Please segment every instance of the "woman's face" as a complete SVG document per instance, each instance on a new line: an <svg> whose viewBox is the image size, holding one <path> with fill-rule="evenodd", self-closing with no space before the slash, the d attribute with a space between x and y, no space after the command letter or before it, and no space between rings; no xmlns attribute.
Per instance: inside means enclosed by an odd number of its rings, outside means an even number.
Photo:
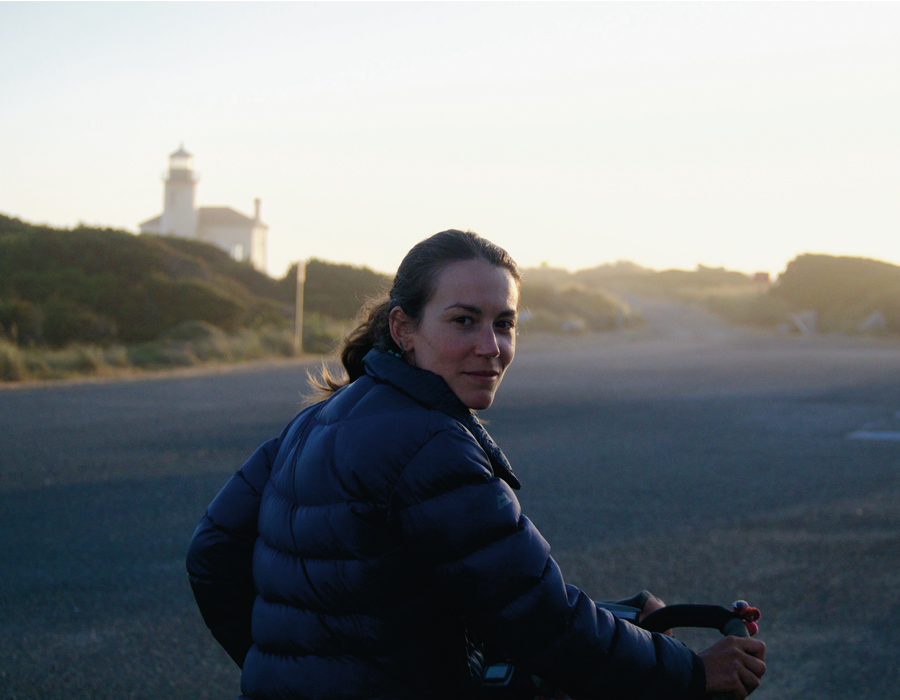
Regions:
<svg viewBox="0 0 900 700"><path fill-rule="evenodd" d="M513 359L515 351L515 329L518 301L518 290L514 279L508 270L480 259L449 264L438 277L434 296L424 308L421 322L415 328L399 307L391 312L391 330L395 340L405 349L410 363L441 376L461 401L471 409L485 409L490 406L505 371Z"/></svg>

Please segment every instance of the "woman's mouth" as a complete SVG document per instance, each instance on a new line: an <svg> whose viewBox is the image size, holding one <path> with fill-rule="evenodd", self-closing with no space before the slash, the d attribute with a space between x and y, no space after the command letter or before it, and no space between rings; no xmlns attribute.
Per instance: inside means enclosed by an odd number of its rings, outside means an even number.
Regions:
<svg viewBox="0 0 900 700"><path fill-rule="evenodd" d="M487 383L492 382L499 377L500 373L496 371L474 371L472 372L465 372L466 375L483 382Z"/></svg>

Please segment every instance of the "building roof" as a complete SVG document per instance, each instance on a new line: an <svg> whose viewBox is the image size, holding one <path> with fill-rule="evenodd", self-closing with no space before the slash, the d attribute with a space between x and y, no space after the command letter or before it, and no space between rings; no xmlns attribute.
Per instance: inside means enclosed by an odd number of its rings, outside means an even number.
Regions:
<svg viewBox="0 0 900 700"><path fill-rule="evenodd" d="M254 226L268 227L264 224L244 215L229 207L200 207L198 215L198 229L207 226L239 226L243 227Z"/></svg>
<svg viewBox="0 0 900 700"><path fill-rule="evenodd" d="M159 225L161 222L162 215L159 215L155 217L142 222L138 226L140 227L145 226L150 224L154 224Z"/></svg>
<svg viewBox="0 0 900 700"><path fill-rule="evenodd" d="M257 226L268 229L267 225L252 218L248 217L229 207L199 207L197 229L208 226L235 226L244 227ZM137 224L140 228L153 224L158 228L161 223L162 214Z"/></svg>

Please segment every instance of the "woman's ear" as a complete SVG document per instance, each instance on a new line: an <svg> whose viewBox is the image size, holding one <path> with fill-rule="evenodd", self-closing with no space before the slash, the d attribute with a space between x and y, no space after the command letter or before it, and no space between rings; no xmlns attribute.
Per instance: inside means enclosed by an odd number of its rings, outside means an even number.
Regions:
<svg viewBox="0 0 900 700"><path fill-rule="evenodd" d="M394 341L402 351L409 352L412 348L412 333L414 329L412 321L399 306L395 306L389 313L389 325L391 336Z"/></svg>

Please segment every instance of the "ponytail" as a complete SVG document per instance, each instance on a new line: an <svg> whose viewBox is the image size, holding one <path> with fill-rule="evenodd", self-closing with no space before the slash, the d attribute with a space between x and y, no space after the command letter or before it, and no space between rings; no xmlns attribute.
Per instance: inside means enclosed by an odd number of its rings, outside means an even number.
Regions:
<svg viewBox="0 0 900 700"><path fill-rule="evenodd" d="M356 328L348 334L344 341L340 354L342 364L348 376L348 384L365 374L363 359L372 349L387 350L399 350L390 335L389 324L389 317L392 306L390 298L382 298L371 301L364 306L360 316L362 320Z"/></svg>
<svg viewBox="0 0 900 700"><path fill-rule="evenodd" d="M324 362L317 377L309 375L310 382L316 391L313 401L323 400L339 389L351 383L365 374L363 359L372 349L399 351L390 334L389 325L389 315L392 308L391 299L386 295L369 301L363 306L358 315L358 325L344 337L339 354L343 370L335 377Z"/></svg>

